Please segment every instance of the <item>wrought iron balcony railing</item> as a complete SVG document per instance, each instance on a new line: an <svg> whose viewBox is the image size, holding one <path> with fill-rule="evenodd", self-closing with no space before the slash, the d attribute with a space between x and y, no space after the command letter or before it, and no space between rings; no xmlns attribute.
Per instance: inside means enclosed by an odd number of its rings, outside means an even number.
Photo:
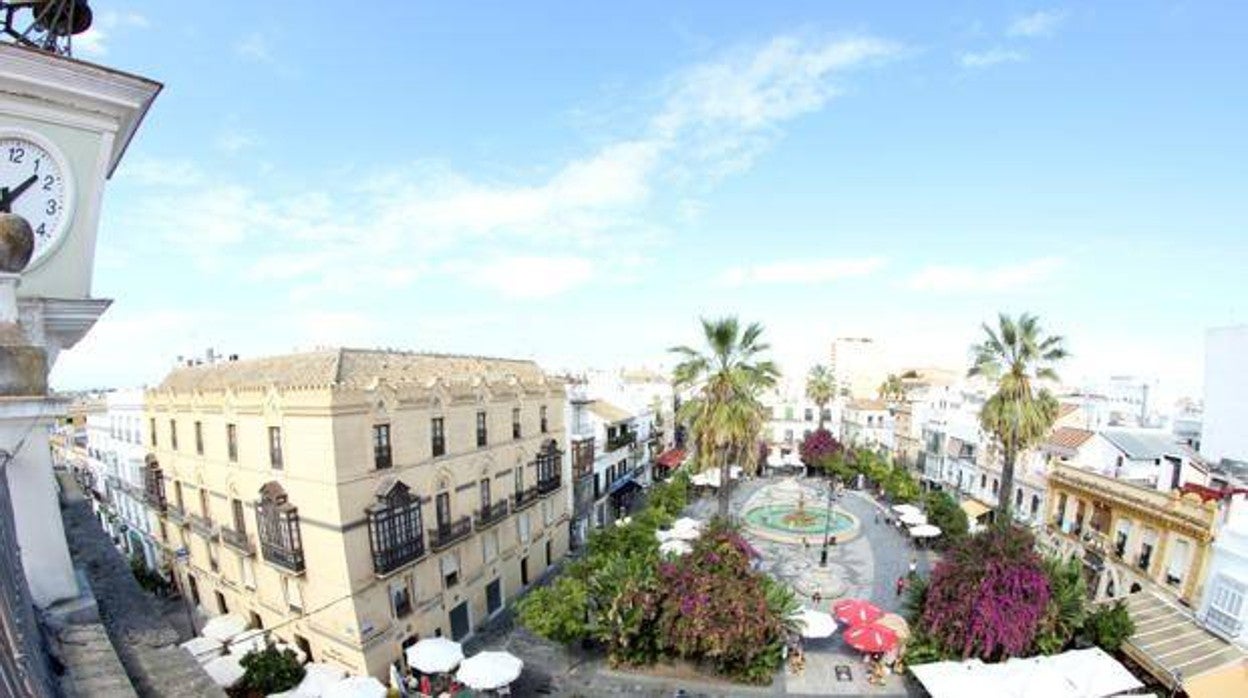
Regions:
<svg viewBox="0 0 1248 698"><path fill-rule="evenodd" d="M192 531L206 538L215 539L217 535L217 528L211 520L200 515L190 514L187 518Z"/></svg>
<svg viewBox="0 0 1248 698"><path fill-rule="evenodd" d="M470 517L464 516L457 520L446 524L441 524L434 528L429 529L428 533L431 548L435 551L444 549L469 536L472 531L472 521Z"/></svg>
<svg viewBox="0 0 1248 698"><path fill-rule="evenodd" d="M528 507L538 500L538 487L532 486L513 495L514 503L514 510L518 511Z"/></svg>
<svg viewBox="0 0 1248 698"><path fill-rule="evenodd" d="M607 440L606 445L608 451L613 451L623 447L633 445L636 441L636 434L632 432L625 432Z"/></svg>
<svg viewBox="0 0 1248 698"><path fill-rule="evenodd" d="M270 542L261 541L261 550L265 561L294 574L302 574L305 569L304 551L300 548L291 548Z"/></svg>
<svg viewBox="0 0 1248 698"><path fill-rule="evenodd" d="M537 487L538 491L541 496L546 496L555 492L561 487L561 476L556 476L545 480L539 480Z"/></svg>
<svg viewBox="0 0 1248 698"><path fill-rule="evenodd" d="M388 574L423 557L426 552L424 539L421 535L415 538L389 547L371 551L375 573L380 576Z"/></svg>
<svg viewBox="0 0 1248 698"><path fill-rule="evenodd" d="M251 556L255 554L255 547L250 538L247 534L227 527L222 527L220 531L221 537L223 544L246 556Z"/></svg>
<svg viewBox="0 0 1248 698"><path fill-rule="evenodd" d="M481 530L490 526L506 517L508 514L509 508L507 499L502 499L491 504L476 513L475 524L477 529Z"/></svg>

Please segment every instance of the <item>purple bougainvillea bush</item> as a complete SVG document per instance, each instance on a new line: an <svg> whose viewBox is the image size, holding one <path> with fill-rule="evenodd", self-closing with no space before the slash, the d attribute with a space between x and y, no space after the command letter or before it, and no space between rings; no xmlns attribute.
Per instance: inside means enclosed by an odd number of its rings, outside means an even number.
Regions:
<svg viewBox="0 0 1248 698"><path fill-rule="evenodd" d="M989 661L1032 654L1036 634L1045 615L1050 595L1049 582L1040 557L1035 553L1033 536L1022 528L994 528L968 538L949 550L946 558L933 570L920 620L920 630L942 647L945 653L964 657L978 657Z"/></svg>
<svg viewBox="0 0 1248 698"><path fill-rule="evenodd" d="M809 465L821 467L831 459L844 453L844 446L826 429L818 429L805 437L800 445L799 450L802 461Z"/></svg>

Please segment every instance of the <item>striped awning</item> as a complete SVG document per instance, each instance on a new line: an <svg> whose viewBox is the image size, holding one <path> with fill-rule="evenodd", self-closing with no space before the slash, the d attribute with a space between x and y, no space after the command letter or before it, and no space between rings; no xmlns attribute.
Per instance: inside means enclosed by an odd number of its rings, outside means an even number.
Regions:
<svg viewBox="0 0 1248 698"><path fill-rule="evenodd" d="M992 511L992 507L976 499L968 499L961 502L961 507L969 519L974 521L987 514Z"/></svg>
<svg viewBox="0 0 1248 698"><path fill-rule="evenodd" d="M1241 671L1247 656L1242 649L1213 634L1196 622L1190 612L1157 592L1147 591L1126 596L1127 607L1135 626L1135 633L1123 646L1123 651L1167 687L1174 688L1176 681L1192 697L1211 695L1200 688L1207 683L1204 679L1214 674L1224 674L1228 668L1239 668L1239 690L1222 695L1248 695L1248 673Z"/></svg>

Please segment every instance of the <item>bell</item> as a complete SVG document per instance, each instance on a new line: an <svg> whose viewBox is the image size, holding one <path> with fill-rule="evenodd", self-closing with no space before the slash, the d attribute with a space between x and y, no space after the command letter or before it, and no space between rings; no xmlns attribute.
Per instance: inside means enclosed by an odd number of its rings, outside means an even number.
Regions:
<svg viewBox="0 0 1248 698"><path fill-rule="evenodd" d="M36 28L57 36L64 36L81 34L89 29L92 23L93 15L87 0L35 0L29 6L34 15Z"/></svg>

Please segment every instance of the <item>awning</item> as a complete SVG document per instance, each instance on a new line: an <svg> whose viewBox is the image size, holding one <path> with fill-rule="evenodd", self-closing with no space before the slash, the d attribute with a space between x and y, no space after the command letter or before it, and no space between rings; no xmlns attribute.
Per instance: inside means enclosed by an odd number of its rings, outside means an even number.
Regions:
<svg viewBox="0 0 1248 698"><path fill-rule="evenodd" d="M1175 676L1180 677L1181 686L1192 698L1228 695L1248 695L1248 671L1244 667L1248 657L1242 649L1213 634L1196 622L1189 612L1157 593L1149 591L1126 596L1127 607L1135 626L1135 633L1123 645L1124 652L1168 688L1174 688ZM1228 691L1224 690L1227 685L1238 687Z"/></svg>
<svg viewBox="0 0 1248 698"><path fill-rule="evenodd" d="M975 499L968 499L961 502L961 507L970 520L976 520L992 511L992 507Z"/></svg>
<svg viewBox="0 0 1248 698"><path fill-rule="evenodd" d="M979 660L937 662L910 666L910 670L933 698L960 698L964 696L987 695L1009 698L1030 698L1037 695L1052 698L1082 698L1108 696L1135 691L1144 686L1124 666L1100 648L1067 651L1057 655L1010 659L1004 662L987 664Z"/></svg>
<svg viewBox="0 0 1248 698"><path fill-rule="evenodd" d="M633 479L619 481L613 485L609 492L610 495L616 497L622 497L634 491L643 489L643 487Z"/></svg>
<svg viewBox="0 0 1248 698"><path fill-rule="evenodd" d="M679 466L684 461L686 453L684 449L669 449L663 453L656 459L655 463L660 466L671 469Z"/></svg>

